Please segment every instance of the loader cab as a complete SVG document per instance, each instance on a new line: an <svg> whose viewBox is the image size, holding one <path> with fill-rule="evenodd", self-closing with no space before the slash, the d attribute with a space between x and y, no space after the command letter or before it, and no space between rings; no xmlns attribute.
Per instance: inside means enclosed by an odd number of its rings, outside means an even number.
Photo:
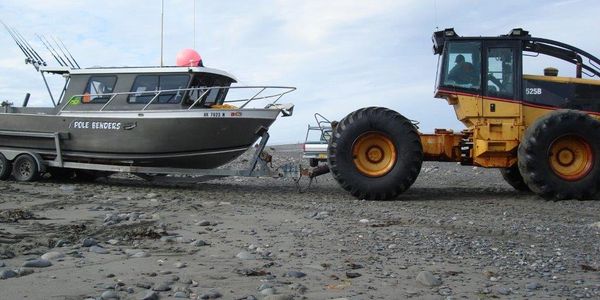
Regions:
<svg viewBox="0 0 600 300"><path fill-rule="evenodd" d="M521 51L519 42L514 40L506 39L462 38L455 38L446 40L440 55L438 75L436 89L440 91L477 96L483 96L501 98L513 100L517 97L520 86L521 76Z"/></svg>

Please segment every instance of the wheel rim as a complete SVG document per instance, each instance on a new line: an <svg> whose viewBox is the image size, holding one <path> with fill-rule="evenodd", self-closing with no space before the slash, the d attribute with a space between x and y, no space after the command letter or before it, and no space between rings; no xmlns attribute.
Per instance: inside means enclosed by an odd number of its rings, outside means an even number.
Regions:
<svg viewBox="0 0 600 300"><path fill-rule="evenodd" d="M567 135L557 139L551 144L549 154L549 162L552 169L556 175L566 180L573 181L580 180L589 174L593 167L594 155L591 147L589 143L581 137L573 135Z"/></svg>
<svg viewBox="0 0 600 300"><path fill-rule="evenodd" d="M394 166L397 160L396 148L392 140L387 136L383 134L374 132L368 132L359 136L354 143L352 150L354 164L361 174L371 177L381 177L388 173Z"/></svg>
<svg viewBox="0 0 600 300"><path fill-rule="evenodd" d="M23 161L18 167L18 174L19 174L21 178L29 178L32 173L33 167L33 165L28 161Z"/></svg>

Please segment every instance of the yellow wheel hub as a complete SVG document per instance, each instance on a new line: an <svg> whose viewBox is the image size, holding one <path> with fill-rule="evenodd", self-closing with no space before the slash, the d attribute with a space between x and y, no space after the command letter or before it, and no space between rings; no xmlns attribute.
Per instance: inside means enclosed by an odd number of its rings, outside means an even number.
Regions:
<svg viewBox="0 0 600 300"><path fill-rule="evenodd" d="M571 135L567 135L559 138L554 141L550 147L549 156L549 162L552 169L556 175L566 180L575 181L582 179L592 171L594 159L592 149L589 143L580 137Z"/></svg>
<svg viewBox="0 0 600 300"><path fill-rule="evenodd" d="M394 166L397 160L396 147L390 138L383 134L374 132L368 132L359 136L354 143L352 150L354 164L361 174L371 177L380 177L388 173Z"/></svg>

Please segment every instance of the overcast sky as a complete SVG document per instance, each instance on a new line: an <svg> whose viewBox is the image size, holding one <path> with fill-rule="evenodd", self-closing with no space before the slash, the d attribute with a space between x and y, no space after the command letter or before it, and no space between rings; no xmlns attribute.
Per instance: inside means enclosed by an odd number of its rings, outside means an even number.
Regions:
<svg viewBox="0 0 600 300"><path fill-rule="evenodd" d="M454 27L460 35L501 35L516 27L523 27L534 35L566 42L600 56L600 37L595 33L600 26L600 0L529 1L491 1L333 0L288 0L218 1L196 0L196 48L207 66L225 70L237 76L241 85L278 85L295 86L299 89L282 100L296 104L294 117L279 119L271 129L271 143L292 143L304 140L305 129L315 111L333 119L339 119L354 110L366 106L385 106L400 112L410 119L419 120L422 131L431 131L435 128L464 128L455 119L454 111L445 101L433 98L437 59L431 52L431 34L437 28ZM28 0L14 1L0 0L0 19L17 29L50 61L51 56L39 46L34 33L60 37L83 67L100 66L141 66L158 65L160 61L160 0L117 1L113 0ZM20 104L25 93L32 92L32 104L39 106L50 103L40 76L31 67L24 64L22 55L7 33L0 33L0 99ZM165 0L165 63L173 66L178 50L194 46L193 0ZM527 73L540 74L544 66L557 66L553 61L526 64Z"/></svg>

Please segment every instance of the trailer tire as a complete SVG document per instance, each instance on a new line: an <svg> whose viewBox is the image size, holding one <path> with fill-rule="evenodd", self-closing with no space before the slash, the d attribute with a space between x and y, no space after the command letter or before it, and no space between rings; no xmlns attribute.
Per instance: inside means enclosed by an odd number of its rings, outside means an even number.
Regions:
<svg viewBox="0 0 600 300"><path fill-rule="evenodd" d="M526 131L523 140L518 149L518 165L524 180L532 191L544 198L561 200L566 199L590 199L596 195L600 187L600 121L594 119L583 112L572 110L557 110L538 119Z"/></svg>
<svg viewBox="0 0 600 300"><path fill-rule="evenodd" d="M13 171L12 173L15 180L22 182L27 182L36 181L40 176L40 172L37 161L32 155L28 154L21 154L14 160L13 165Z"/></svg>
<svg viewBox="0 0 600 300"><path fill-rule="evenodd" d="M531 191L525 182L520 172L517 163L511 167L500 169L500 172L504 180L516 190L524 192Z"/></svg>
<svg viewBox="0 0 600 300"><path fill-rule="evenodd" d="M11 174L12 169L12 165L10 161L1 153L0 154L0 180L5 180L9 178Z"/></svg>
<svg viewBox="0 0 600 300"><path fill-rule="evenodd" d="M412 122L393 110L380 107L370 107L360 109L350 114L340 121L334 130L328 148L328 163L333 176L343 188L359 199L378 200L390 200L408 189L415 181L421 169L423 153L420 137L417 130Z"/></svg>

